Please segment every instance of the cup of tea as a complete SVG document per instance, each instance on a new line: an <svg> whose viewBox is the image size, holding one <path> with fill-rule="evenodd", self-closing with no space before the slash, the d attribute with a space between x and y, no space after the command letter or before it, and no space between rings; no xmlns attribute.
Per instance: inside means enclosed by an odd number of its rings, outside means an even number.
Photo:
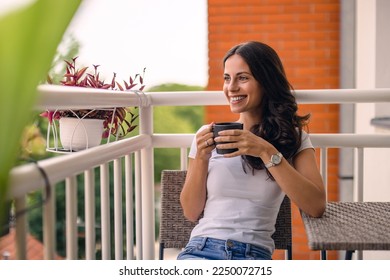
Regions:
<svg viewBox="0 0 390 280"><path fill-rule="evenodd" d="M218 123L215 123L213 127L213 136L214 138L217 137L219 132L224 130L239 129L243 130L243 124L238 122L222 122ZM238 150L239 149L233 148L235 149L219 149L217 148L216 150L218 154L226 154L234 152ZM232 143L230 142L215 142L216 145L224 143Z"/></svg>

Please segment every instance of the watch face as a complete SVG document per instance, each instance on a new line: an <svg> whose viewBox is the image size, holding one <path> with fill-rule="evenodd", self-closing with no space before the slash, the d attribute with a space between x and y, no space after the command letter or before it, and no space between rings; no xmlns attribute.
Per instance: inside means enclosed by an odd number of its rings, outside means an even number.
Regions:
<svg viewBox="0 0 390 280"><path fill-rule="evenodd" d="M272 163L276 165L280 163L281 161L281 157L277 154L273 155L272 154L271 161Z"/></svg>

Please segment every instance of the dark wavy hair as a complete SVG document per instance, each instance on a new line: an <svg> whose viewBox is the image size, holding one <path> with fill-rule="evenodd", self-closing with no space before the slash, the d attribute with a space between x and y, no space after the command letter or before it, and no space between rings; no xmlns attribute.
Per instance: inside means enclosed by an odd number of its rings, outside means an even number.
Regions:
<svg viewBox="0 0 390 280"><path fill-rule="evenodd" d="M303 116L297 115L298 106L293 92L293 88L287 79L282 62L275 50L266 44L254 41L250 41L235 46L227 52L223 60L223 65L225 65L226 60L233 55L236 54L242 57L248 65L253 76L259 83L263 96L259 110L261 122L251 127L250 131L256 135L263 138L275 146L276 149L281 152L286 159L290 161L301 145L301 138L302 130L308 123L311 114ZM253 172L265 168L263 161L258 157L244 155L243 157L243 166L245 171L245 166L250 166ZM273 180L273 178L267 169L268 176Z"/></svg>

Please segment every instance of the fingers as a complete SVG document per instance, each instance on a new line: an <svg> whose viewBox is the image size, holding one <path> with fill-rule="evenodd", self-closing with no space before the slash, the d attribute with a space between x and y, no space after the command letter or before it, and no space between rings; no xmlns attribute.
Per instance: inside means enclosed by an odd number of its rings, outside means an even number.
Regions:
<svg viewBox="0 0 390 280"><path fill-rule="evenodd" d="M202 130L198 132L197 137L197 143L198 149L205 149L210 150L207 152L209 152L214 148L214 144L215 144L213 139L212 124L208 125L206 125Z"/></svg>
<svg viewBox="0 0 390 280"><path fill-rule="evenodd" d="M214 144L213 133L212 134L211 130L207 131L206 132L206 133L202 135L201 139L203 142L205 148L212 147L213 147L215 143Z"/></svg>
<svg viewBox="0 0 390 280"><path fill-rule="evenodd" d="M231 129L229 130L225 130L219 131L218 135L221 136L239 136L245 132L243 130L235 129Z"/></svg>
<svg viewBox="0 0 390 280"><path fill-rule="evenodd" d="M214 138L214 140L216 144L216 148L219 149L238 149L237 151L232 153L224 154L224 157L234 157L242 154L243 151L240 149L244 143L242 141L242 137L243 135L242 130L225 130L219 132L219 136Z"/></svg>
<svg viewBox="0 0 390 280"><path fill-rule="evenodd" d="M226 142L224 143L218 143L216 146L217 149L240 149L240 146L238 142Z"/></svg>
<svg viewBox="0 0 390 280"><path fill-rule="evenodd" d="M205 146L205 147L214 146L214 141L212 137L210 138L205 137L208 139L204 140Z"/></svg>
<svg viewBox="0 0 390 280"><path fill-rule="evenodd" d="M241 140L241 135L242 135L240 130L225 130L227 131L223 131L219 132L219 136L214 138L214 141L219 143L226 142L236 142L240 140Z"/></svg>

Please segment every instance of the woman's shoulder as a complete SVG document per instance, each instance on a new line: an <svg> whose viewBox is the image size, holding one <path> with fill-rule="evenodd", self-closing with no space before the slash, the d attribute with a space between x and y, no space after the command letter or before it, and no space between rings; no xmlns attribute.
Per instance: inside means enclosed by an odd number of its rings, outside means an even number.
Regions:
<svg viewBox="0 0 390 280"><path fill-rule="evenodd" d="M309 133L307 131L303 130L302 129L301 138L303 140L309 138L310 138Z"/></svg>
<svg viewBox="0 0 390 280"><path fill-rule="evenodd" d="M301 137L301 146L298 151L298 152L308 148L314 148L310 139L310 134L304 130L302 130Z"/></svg>

